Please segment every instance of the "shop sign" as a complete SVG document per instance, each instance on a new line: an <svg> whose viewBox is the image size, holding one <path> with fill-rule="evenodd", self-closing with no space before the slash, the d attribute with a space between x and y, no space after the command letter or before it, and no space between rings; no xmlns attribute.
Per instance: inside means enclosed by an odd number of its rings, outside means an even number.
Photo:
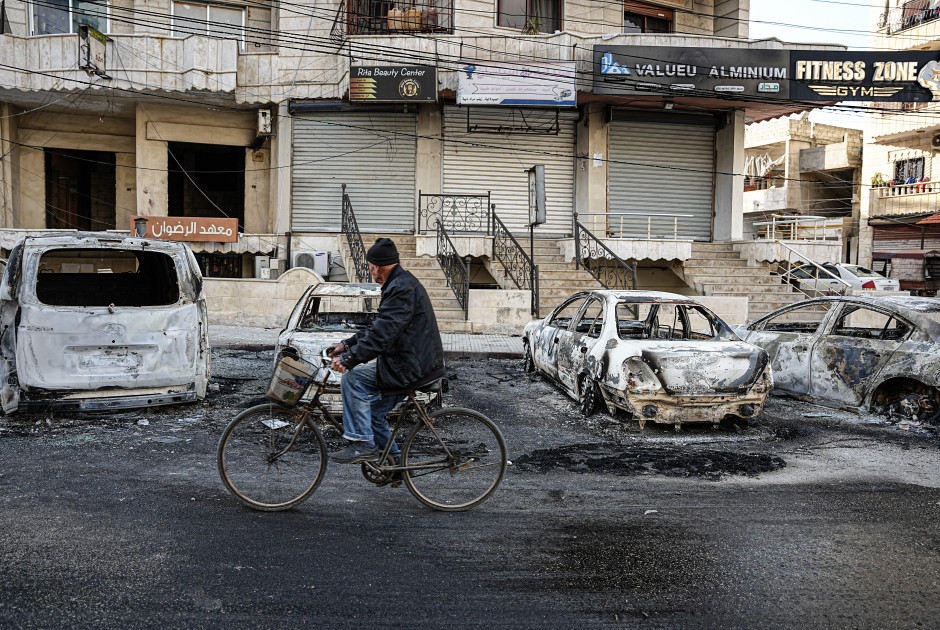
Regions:
<svg viewBox="0 0 940 630"><path fill-rule="evenodd" d="M940 98L940 51L900 51L878 52L838 51L803 51L795 50L790 52L791 64L790 98L795 100L828 101L926 102Z"/></svg>
<svg viewBox="0 0 940 630"><path fill-rule="evenodd" d="M131 234L144 238L151 238L163 240L198 242L236 242L238 238L237 219L229 218L177 217L151 216L134 216L131 220Z"/></svg>
<svg viewBox="0 0 940 630"><path fill-rule="evenodd" d="M697 96L736 96L770 94L779 98L787 98L788 51L776 50L749 50L664 47L604 46L594 46L594 93L611 95L652 93Z"/></svg>
<svg viewBox="0 0 940 630"><path fill-rule="evenodd" d="M432 66L372 66L350 65L349 101L357 102L437 102L437 81L436 68Z"/></svg>
<svg viewBox="0 0 940 630"><path fill-rule="evenodd" d="M526 105L564 107L576 107L576 62L509 62L487 61L463 61L459 63L458 78L457 103L467 105Z"/></svg>

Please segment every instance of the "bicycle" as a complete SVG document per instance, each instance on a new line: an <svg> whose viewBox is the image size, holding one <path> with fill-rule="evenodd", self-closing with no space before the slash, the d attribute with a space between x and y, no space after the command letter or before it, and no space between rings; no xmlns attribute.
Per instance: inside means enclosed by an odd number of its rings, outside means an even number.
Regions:
<svg viewBox="0 0 940 630"><path fill-rule="evenodd" d="M327 468L326 443L320 425L343 432L343 428L320 398L325 394L337 394L340 388L329 384L331 360L324 349L319 370L309 363L290 358L291 363L279 371L285 359L278 362L267 394L272 395L275 380L282 377L289 366L294 388L285 401L261 404L241 412L225 429L220 439L217 455L218 467L224 485L240 502L256 510L277 511L293 508L311 496L323 479ZM441 396L441 380L415 388L388 416L392 436L376 461L361 463L362 475L376 485L397 485L399 478L415 498L430 508L443 511L464 511L476 506L492 495L502 480L508 463L505 442L497 426L486 416L474 410L457 407L442 407L432 411L417 397L419 393ZM411 424L401 448L400 463L396 464L391 454L392 445L398 434ZM297 365L304 366L308 379L300 375Z"/></svg>

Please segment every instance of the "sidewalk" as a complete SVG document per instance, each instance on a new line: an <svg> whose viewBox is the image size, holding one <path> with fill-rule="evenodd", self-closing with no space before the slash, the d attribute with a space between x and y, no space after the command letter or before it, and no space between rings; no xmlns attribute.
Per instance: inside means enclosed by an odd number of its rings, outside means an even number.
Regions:
<svg viewBox="0 0 940 630"><path fill-rule="evenodd" d="M522 338L518 336L483 334L455 333L441 333L445 358L522 358L523 354ZM273 348L276 343L280 330L255 327L220 325L210 325L209 329L210 345L214 347L234 347Z"/></svg>

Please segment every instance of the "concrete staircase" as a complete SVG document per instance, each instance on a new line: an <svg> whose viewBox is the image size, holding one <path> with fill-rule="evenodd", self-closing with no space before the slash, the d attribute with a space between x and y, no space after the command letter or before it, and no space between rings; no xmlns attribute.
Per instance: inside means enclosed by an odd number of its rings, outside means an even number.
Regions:
<svg viewBox="0 0 940 630"><path fill-rule="evenodd" d="M600 289L604 288L587 271L576 267L574 263L565 260L560 248L553 239L535 239L533 255L539 269L540 297L539 304L539 317L544 317L566 298L579 291ZM494 261L487 261L487 268L502 288L515 288L513 281L506 277L501 263ZM516 238L528 254L530 250L529 238Z"/></svg>
<svg viewBox="0 0 940 630"><path fill-rule="evenodd" d="M676 268L676 273L700 295L713 296L748 297L748 322L758 318L778 308L803 299L803 295L793 291L789 285L783 283L778 275L771 275L775 267L767 263L752 265L735 250L732 244L724 243L697 243L692 244L692 257L681 266Z"/></svg>

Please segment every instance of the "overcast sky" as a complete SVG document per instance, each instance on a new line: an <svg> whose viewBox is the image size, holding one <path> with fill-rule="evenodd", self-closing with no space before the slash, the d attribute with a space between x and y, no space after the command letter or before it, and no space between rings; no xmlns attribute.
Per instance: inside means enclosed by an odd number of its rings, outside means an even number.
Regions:
<svg viewBox="0 0 940 630"><path fill-rule="evenodd" d="M788 42L844 44L854 49L867 49L869 3L865 0L750 0L750 38L757 39L772 37ZM812 112L810 117L813 121L855 128L862 128L863 120L861 115L824 109Z"/></svg>

